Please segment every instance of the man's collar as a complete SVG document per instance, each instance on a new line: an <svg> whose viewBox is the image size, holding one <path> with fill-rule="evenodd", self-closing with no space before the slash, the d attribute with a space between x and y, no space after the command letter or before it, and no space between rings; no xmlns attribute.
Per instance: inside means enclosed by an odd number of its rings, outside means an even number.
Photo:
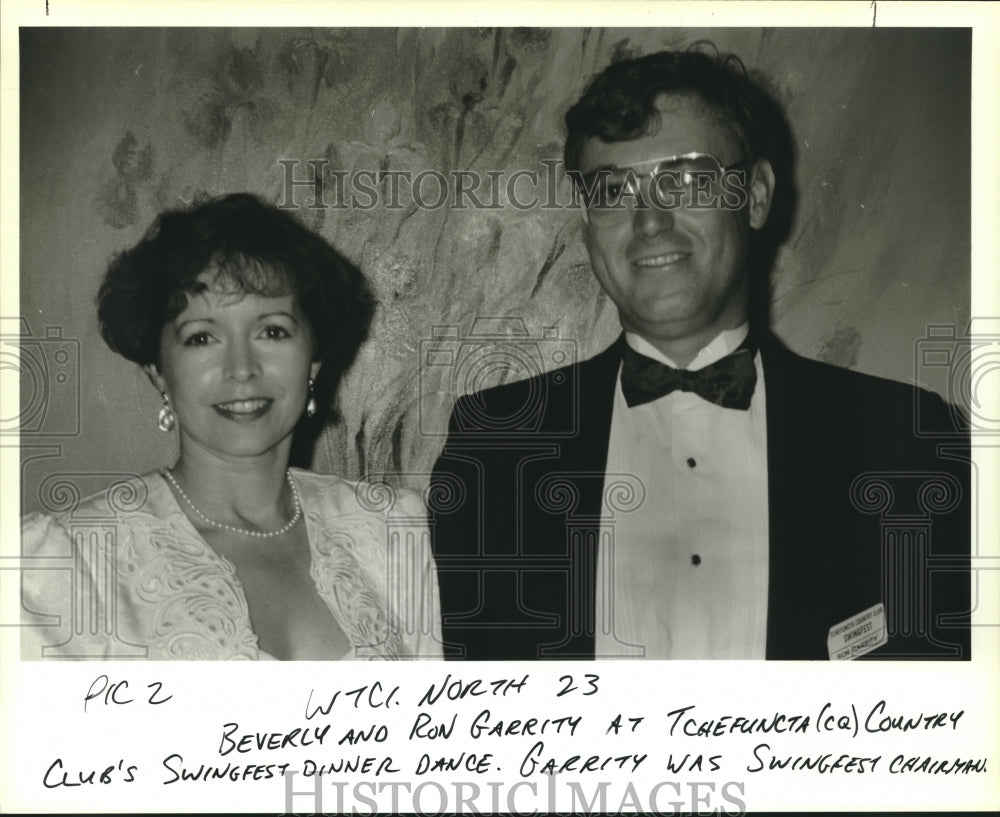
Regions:
<svg viewBox="0 0 1000 817"><path fill-rule="evenodd" d="M625 340L632 349L648 357L666 364L674 368L685 368L692 371L698 370L719 360L736 350L749 334L749 324L745 323L736 328L722 331L708 344L700 350L687 367L680 367L673 361L642 336L632 332L625 331Z"/></svg>

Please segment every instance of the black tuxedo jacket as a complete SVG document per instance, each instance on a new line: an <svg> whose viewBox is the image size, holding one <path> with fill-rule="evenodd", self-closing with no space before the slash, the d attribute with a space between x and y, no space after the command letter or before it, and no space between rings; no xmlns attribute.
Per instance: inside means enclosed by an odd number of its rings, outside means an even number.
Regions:
<svg viewBox="0 0 1000 817"><path fill-rule="evenodd" d="M960 417L940 398L921 389L800 358L769 335L759 341L766 387L770 543L766 658L771 659L828 659L828 629L881 602L885 605L889 642L868 657L925 659L969 657L970 467L968 437ZM594 598L599 520L612 520L619 497L603 495L614 390L620 361L622 339L590 360L461 398L454 407L445 446L433 474L429 496L432 543L439 573L445 654L455 658L520 660L594 658Z"/></svg>

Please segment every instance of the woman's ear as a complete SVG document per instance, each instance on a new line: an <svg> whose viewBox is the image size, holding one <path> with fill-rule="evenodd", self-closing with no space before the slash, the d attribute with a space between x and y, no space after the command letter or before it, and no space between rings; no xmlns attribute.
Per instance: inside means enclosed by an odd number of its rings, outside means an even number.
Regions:
<svg viewBox="0 0 1000 817"><path fill-rule="evenodd" d="M309 375L312 380L315 380L317 377L322 365L322 361L314 361L310 367L310 375Z"/></svg>
<svg viewBox="0 0 1000 817"><path fill-rule="evenodd" d="M155 364L146 364L141 367L159 393L166 394L166 385L162 376L159 372Z"/></svg>

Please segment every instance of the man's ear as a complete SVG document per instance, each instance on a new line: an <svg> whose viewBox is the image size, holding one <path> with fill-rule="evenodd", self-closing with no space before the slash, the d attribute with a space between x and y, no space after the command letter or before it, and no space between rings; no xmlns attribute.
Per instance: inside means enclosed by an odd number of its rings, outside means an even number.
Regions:
<svg viewBox="0 0 1000 817"><path fill-rule="evenodd" d="M753 229L761 229L766 223L772 202L775 185L775 176L770 162L766 159L760 159L755 162L748 191L748 206L750 225Z"/></svg>
<svg viewBox="0 0 1000 817"><path fill-rule="evenodd" d="M166 393L166 385L162 376L159 372L155 364L146 364L141 367L159 393L164 394Z"/></svg>

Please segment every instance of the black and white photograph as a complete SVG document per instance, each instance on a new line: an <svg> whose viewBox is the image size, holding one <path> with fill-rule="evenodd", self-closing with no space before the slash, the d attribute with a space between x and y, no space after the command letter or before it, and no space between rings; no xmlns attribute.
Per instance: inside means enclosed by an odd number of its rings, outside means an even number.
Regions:
<svg viewBox="0 0 1000 817"><path fill-rule="evenodd" d="M535 14L421 15L404 2L342 16L317 3L225 23L224 1L198 14L66 14L58 4L14 4L3 20L3 678L13 724L39 719L62 737L32 741L8 772L18 783L3 811L130 809L447 813L739 813L836 807L989 809L1000 797L995 740L1000 574L996 519L1000 312L995 285L997 192L996 12L962 5L854 4L839 17L822 4L789 3L790 19L756 3L546 5Z"/></svg>

